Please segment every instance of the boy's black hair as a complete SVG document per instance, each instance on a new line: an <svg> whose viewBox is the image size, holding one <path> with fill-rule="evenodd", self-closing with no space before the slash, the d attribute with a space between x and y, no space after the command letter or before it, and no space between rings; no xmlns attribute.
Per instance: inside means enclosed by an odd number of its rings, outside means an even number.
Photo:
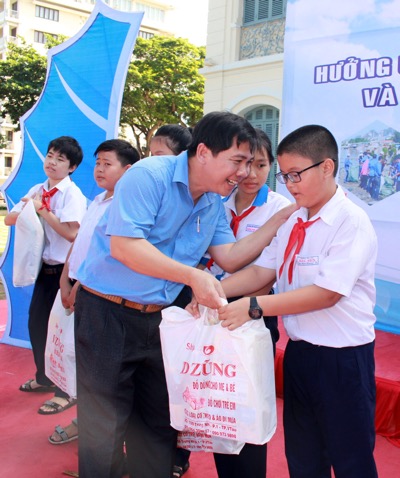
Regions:
<svg viewBox="0 0 400 478"><path fill-rule="evenodd" d="M74 166L78 166L82 162L83 156L83 152L80 145L76 139L72 137L68 136L62 136L52 140L49 144L47 150L47 154L52 149L57 152L66 156L70 163L70 167Z"/></svg>
<svg viewBox="0 0 400 478"><path fill-rule="evenodd" d="M250 149L253 152L256 146L256 132L249 122L244 118L229 112L212 112L205 115L196 125L193 130L192 137L192 141L188 149L188 156L190 157L195 155L199 144L204 143L211 151L214 156L221 152L226 150L232 147L235 140L237 146L243 143L249 143Z"/></svg>
<svg viewBox="0 0 400 478"><path fill-rule="evenodd" d="M187 150L188 146L189 146L192 139L190 128L186 128L178 124L168 124L160 127L155 134L154 137L164 137L167 145L170 150L176 155L180 154L183 151Z"/></svg>
<svg viewBox="0 0 400 478"><path fill-rule="evenodd" d="M272 144L270 139L266 133L262 130L258 128L255 128L256 134L256 138L257 142L256 147L256 151L260 151L264 150L267 152L269 164L270 164L271 166L274 161L274 156L272 152Z"/></svg>
<svg viewBox="0 0 400 478"><path fill-rule="evenodd" d="M318 125L307 125L297 129L286 136L279 144L277 150L277 155L288 154L297 154L305 158L311 159L314 164L328 158L334 160L334 176L336 176L338 168L338 148L336 140L330 131L325 127Z"/></svg>
<svg viewBox="0 0 400 478"><path fill-rule="evenodd" d="M108 152L113 150L116 154L117 158L120 162L122 166L131 165L135 163L140 160L140 156L138 151L128 141L120 139L111 139L103 142L97 147L94 153L95 157L98 153L102 151Z"/></svg>

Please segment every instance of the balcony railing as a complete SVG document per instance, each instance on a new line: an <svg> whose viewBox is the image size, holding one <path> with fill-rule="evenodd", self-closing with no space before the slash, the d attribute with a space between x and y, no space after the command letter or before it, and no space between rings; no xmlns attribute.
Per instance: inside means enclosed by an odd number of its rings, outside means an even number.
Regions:
<svg viewBox="0 0 400 478"><path fill-rule="evenodd" d="M18 20L19 18L19 13L17 10L5 9L0 12L0 24L4 23L7 20Z"/></svg>

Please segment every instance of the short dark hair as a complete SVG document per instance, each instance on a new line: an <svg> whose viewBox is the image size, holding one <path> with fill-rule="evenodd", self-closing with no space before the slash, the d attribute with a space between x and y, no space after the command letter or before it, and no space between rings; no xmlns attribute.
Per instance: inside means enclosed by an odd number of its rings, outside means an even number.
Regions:
<svg viewBox="0 0 400 478"><path fill-rule="evenodd" d="M183 151L187 150L190 144L192 139L192 135L190 129L178 124L168 124L160 127L155 134L154 137L162 137L166 139L166 143L169 149L176 155L180 154Z"/></svg>
<svg viewBox="0 0 400 478"><path fill-rule="evenodd" d="M229 112L212 112L205 115L196 125L193 130L192 137L192 141L188 149L188 156L190 157L196 154L197 148L199 144L204 143L211 151L214 156L221 152L226 150L232 147L234 140L237 146L243 143L249 143L250 150L254 151L256 144L256 132L249 122L244 118Z"/></svg>
<svg viewBox="0 0 400 478"><path fill-rule="evenodd" d="M120 139L111 139L103 142L97 147L94 153L96 157L98 153L102 151L115 151L116 155L122 166L131 165L135 163L140 160L140 156L138 151L128 141Z"/></svg>
<svg viewBox="0 0 400 478"><path fill-rule="evenodd" d="M286 136L279 144L277 150L277 155L288 154L297 154L305 158L311 159L314 164L327 158L334 160L334 175L335 177L338 169L338 148L336 140L330 131L325 127L318 125L307 125L297 129Z"/></svg>
<svg viewBox="0 0 400 478"><path fill-rule="evenodd" d="M70 163L70 167L74 166L78 167L82 161L83 157L83 152L81 146L75 138L68 136L62 136L52 140L49 144L47 150L47 154L52 149L57 152L66 156Z"/></svg>
<svg viewBox="0 0 400 478"><path fill-rule="evenodd" d="M271 165L274 161L274 156L272 152L272 144L270 139L266 133L262 130L258 128L255 128L256 134L256 141L257 139L256 147L256 151L259 151L266 150L268 156L269 164Z"/></svg>

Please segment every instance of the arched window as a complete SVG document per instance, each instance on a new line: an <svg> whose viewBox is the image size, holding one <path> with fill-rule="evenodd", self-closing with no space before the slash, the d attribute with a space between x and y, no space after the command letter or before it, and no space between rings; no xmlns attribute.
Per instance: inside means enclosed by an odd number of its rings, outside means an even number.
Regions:
<svg viewBox="0 0 400 478"><path fill-rule="evenodd" d="M245 118L251 123L253 127L263 130L271 139L273 153L275 157L279 136L279 111L277 108L270 106L260 106L251 110L245 114ZM277 164L275 160L273 167L271 169L267 182L271 189L276 190L276 185L275 174L277 170Z"/></svg>

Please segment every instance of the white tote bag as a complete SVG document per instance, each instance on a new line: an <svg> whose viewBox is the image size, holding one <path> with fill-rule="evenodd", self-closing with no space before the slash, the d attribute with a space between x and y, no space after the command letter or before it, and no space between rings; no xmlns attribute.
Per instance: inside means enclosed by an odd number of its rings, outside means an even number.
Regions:
<svg viewBox="0 0 400 478"><path fill-rule="evenodd" d="M14 254L13 267L13 283L14 287L22 287L34 284L40 270L42 263L42 256L45 240L43 227L38 217L32 200L28 200L18 217L15 226Z"/></svg>
<svg viewBox="0 0 400 478"><path fill-rule="evenodd" d="M238 445L244 443L263 444L270 440L276 430L276 405L273 348L269 331L262 320L248 322L234 331L230 331L219 324L210 326L207 320L209 309L201 308L202 317L196 320L186 311L177 307L170 307L162 311L163 318L160 327L162 348L170 403L171 425L183 433L178 444L183 448L191 450L205 449L201 440L208 440L209 451L217 451L212 444L213 439L232 440ZM238 453L238 451L223 451L221 453Z"/></svg>
<svg viewBox="0 0 400 478"><path fill-rule="evenodd" d="M72 397L76 397L76 369L75 350L74 327L74 314L66 311L61 302L61 293L59 289L50 314L45 353L45 372L47 377L56 385L65 392Z"/></svg>

